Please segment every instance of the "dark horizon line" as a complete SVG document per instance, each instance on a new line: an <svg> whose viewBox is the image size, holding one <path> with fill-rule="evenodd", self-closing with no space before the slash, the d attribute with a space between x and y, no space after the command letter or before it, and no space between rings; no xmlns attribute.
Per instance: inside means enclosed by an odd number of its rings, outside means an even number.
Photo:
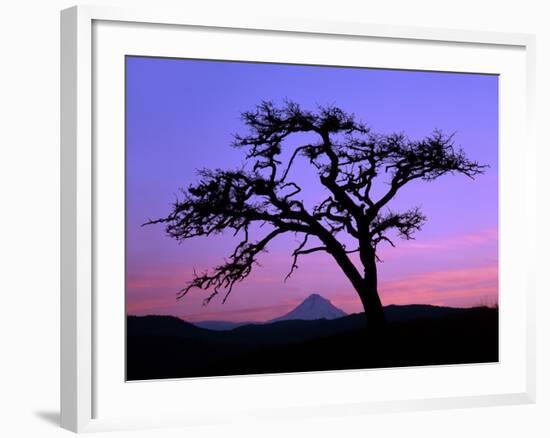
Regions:
<svg viewBox="0 0 550 438"><path fill-rule="evenodd" d="M220 319L203 319L192 321L176 315L170 314L148 314L142 315L126 314L126 317L140 317L172 317L192 324L198 322L223 322L239 324L245 323L250 324L271 322L278 317L263 321L235 321ZM418 306L464 310L485 308L492 309L498 309L499 307L498 303L491 305L481 304L468 307L456 307L450 306L419 303L413 304L390 304L382 307L385 308L392 307L407 307ZM344 316L332 319L334 320L354 315L359 315L365 313L364 311L362 312L358 312L348 313ZM322 320L327 318L318 318Z"/></svg>

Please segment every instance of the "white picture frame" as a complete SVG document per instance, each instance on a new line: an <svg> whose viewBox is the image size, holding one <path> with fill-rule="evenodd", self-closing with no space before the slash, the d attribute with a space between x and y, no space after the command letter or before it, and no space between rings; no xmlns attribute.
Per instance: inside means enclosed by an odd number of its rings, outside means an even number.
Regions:
<svg viewBox="0 0 550 438"><path fill-rule="evenodd" d="M238 419L353 414L505 404L532 403L535 399L534 283L529 255L536 239L535 218L535 144L533 136L534 84L534 37L530 35L375 25L358 22L354 23L324 22L269 17L259 18L236 14L232 17L198 16L191 11L133 10L105 7L79 6L62 11L61 18L61 394L61 426L74 432L223 422ZM430 394L422 395L417 391L394 390L389 396L365 397L345 391L346 385L364 376L355 372L312 373L292 375L197 379L187 383L186 390L205 395L220 388L228 392L237 388L249 397L271 388L302 385L311 388L324 381L329 389L328 394L299 398L293 406L275 395L268 404L257 400L252 405L236 397L234 411L224 412L217 404L207 410L196 401L193 413L182 408L168 411L161 403L142 407L148 415L139 414L140 405L125 410L121 407L137 400L140 392L153 401L165 393L169 401L183 384L176 381L129 384L120 379L120 366L105 361L106 353L123 356L123 351L118 352L122 333L108 340L103 332L120 330L124 315L116 322L107 322L109 309L119 310L125 292L98 300L98 290L112 290L120 282L102 274L105 225L98 206L103 202L116 204L121 187L108 194L103 187L114 187L120 179L118 147L123 130L120 124L109 126L104 120L120 121L120 100L108 103L114 114L107 114L102 92L120 97L120 78L106 61L128 53L128 41L123 34L132 34L132 54L158 51L168 33L178 29L207 35L232 30L239 40L253 41L266 33L272 38L283 38L287 47L291 38L339 38L338 44L361 44L368 39L372 44L403 45L442 52L441 67L436 62L401 59L399 65L390 58L380 57L377 66L490 72L511 78L502 95L501 134L507 151L502 162L501 186L508 196L500 212L504 224L500 236L506 244L500 252L508 266L518 261L518 267L510 274L502 266L501 286L512 285L520 292L508 295L502 308L501 337L511 333L516 320L516 333L501 340L501 347L517 356L492 368L458 366L440 371L434 368L409 370L381 371L378 376L406 382L410 379L456 379L454 391L432 388ZM472 65L462 64L459 58L444 60L447 44L466 53L470 50L484 50L489 55L472 57ZM97 154L98 144L111 146L113 159L105 160L105 154ZM519 164L514 186L508 179L507 165ZM211 50L206 44L196 46L192 56ZM120 244L108 262L120 263ZM523 208L512 211L511 202L521 200ZM521 240L515 238L518 223L523 223ZM476 391L469 388L483 379L487 383ZM300 62L299 55L288 52L289 61ZM146 27L151 32L146 39L140 37ZM521 262L513 257L514 250L521 253ZM220 56L216 51L202 56L211 57ZM238 50L227 59L239 59ZM120 233L120 228L113 226L111 233ZM322 56L337 56L329 51ZM371 372L364 379L374 379ZM114 401L108 404L105 394Z"/></svg>

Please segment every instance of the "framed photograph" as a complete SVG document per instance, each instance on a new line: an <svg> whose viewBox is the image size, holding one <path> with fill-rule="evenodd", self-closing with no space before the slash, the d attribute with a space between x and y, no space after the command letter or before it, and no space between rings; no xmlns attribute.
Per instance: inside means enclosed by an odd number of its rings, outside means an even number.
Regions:
<svg viewBox="0 0 550 438"><path fill-rule="evenodd" d="M530 256L535 240L535 145L532 137L534 38L528 35L380 26L369 24L185 15L76 6L61 13L62 95L62 394L61 423L67 430L82 431L215 423L244 420L520 403L534 402L534 290Z"/></svg>

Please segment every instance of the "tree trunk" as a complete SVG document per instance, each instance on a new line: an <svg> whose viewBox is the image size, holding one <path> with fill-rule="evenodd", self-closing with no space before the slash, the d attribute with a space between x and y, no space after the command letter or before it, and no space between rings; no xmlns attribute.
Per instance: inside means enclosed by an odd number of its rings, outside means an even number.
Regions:
<svg viewBox="0 0 550 438"><path fill-rule="evenodd" d="M361 300L364 308L367 321L367 328L374 330L383 329L386 324L383 308L376 286L367 281L364 290L360 294Z"/></svg>
<svg viewBox="0 0 550 438"><path fill-rule="evenodd" d="M362 254L362 260L364 267L365 276L361 290L357 291L361 299L364 308L367 321L367 326L369 330L380 330L384 328L386 324L383 307L378 292L378 285L376 259L374 251L370 251Z"/></svg>

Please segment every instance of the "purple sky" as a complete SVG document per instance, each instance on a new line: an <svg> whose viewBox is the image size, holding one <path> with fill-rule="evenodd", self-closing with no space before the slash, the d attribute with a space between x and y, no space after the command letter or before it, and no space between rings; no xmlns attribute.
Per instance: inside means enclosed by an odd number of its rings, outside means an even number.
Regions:
<svg viewBox="0 0 550 438"><path fill-rule="evenodd" d="M334 104L355 115L378 133L404 132L413 140L428 135L436 128L448 133L456 132L455 140L465 151L468 157L490 166L487 172L473 181L461 175L445 176L433 182L415 182L401 192L391 206L394 211L420 205L429 220L413 241L397 241L397 248L382 247L379 267L380 293L384 304L428 303L440 305L465 306L496 303L498 295L498 77L485 75L344 68L129 57L126 64L127 98L126 185L127 203L127 307L130 314L172 314L186 319L265 320L285 313L313 292L319 293L347 312L361 311L359 299L329 255L319 253L303 257L293 278L283 282L291 264L290 253L296 244L294 236L284 236L273 242L268 253L259 256L261 265L244 281L237 286L225 305L216 297L206 308L201 305L206 292L193 290L182 300L176 301L175 294L190 278L194 267L199 271L219 264L231 251L236 240L228 236L193 239L180 244L166 236L162 226L139 227L149 218L158 218L167 215L179 189L195 182L197 168L234 168L243 164L243 152L229 147L233 133L247 133L238 115L252 108L263 99L281 103L286 98L296 101L306 109L315 109L317 105ZM297 162L300 182L308 187L305 197L316 198L322 190L310 176L305 161Z"/></svg>

